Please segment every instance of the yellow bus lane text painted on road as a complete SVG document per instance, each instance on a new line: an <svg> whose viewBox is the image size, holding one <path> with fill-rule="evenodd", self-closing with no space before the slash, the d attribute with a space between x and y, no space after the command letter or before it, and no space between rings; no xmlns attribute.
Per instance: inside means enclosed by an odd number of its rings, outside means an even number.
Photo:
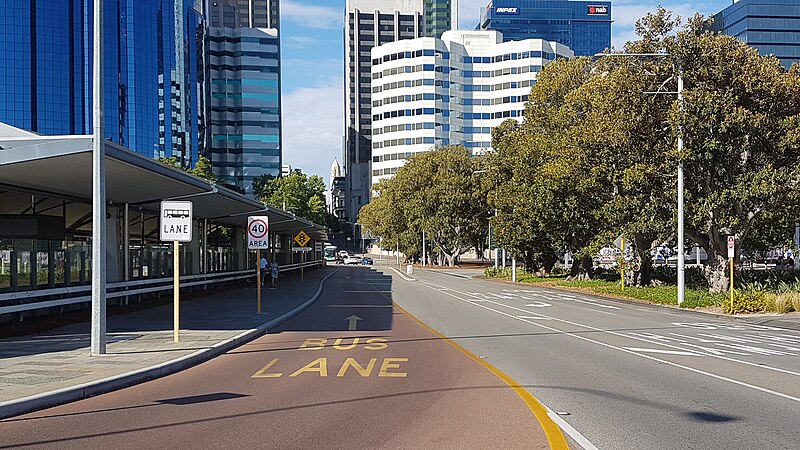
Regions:
<svg viewBox="0 0 800 450"><path fill-rule="evenodd" d="M398 357L370 358L366 361L360 361L352 357L347 357L341 364L336 372L336 377L344 377L348 372L357 374L364 378L372 376L392 378L406 378L407 374L401 364L408 362L408 358ZM305 340L297 350L302 351L315 351L327 348L339 351L346 351L360 348L371 351L386 350L389 346L387 338L338 338L334 340L323 338L310 338ZM328 357L319 357L291 372L288 377L295 377L305 374L315 374L321 378L328 377ZM286 372L278 371L281 367L280 358L274 358L250 377L252 378L281 378Z"/></svg>

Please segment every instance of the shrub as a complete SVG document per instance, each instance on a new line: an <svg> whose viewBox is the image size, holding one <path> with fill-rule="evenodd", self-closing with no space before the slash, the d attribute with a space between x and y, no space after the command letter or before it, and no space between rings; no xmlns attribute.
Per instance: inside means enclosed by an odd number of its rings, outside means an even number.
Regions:
<svg viewBox="0 0 800 450"><path fill-rule="evenodd" d="M791 303L794 310L800 312L800 295L795 295L791 297Z"/></svg>
<svg viewBox="0 0 800 450"><path fill-rule="evenodd" d="M484 276L488 278L511 278L511 268L509 267L504 268L500 267L494 268L496 267L487 267L484 272Z"/></svg>
<svg viewBox="0 0 800 450"><path fill-rule="evenodd" d="M768 308L770 311L783 314L793 311L793 305L792 300L796 298L800 299L800 293L792 292L780 292L780 293L769 295Z"/></svg>
<svg viewBox="0 0 800 450"><path fill-rule="evenodd" d="M767 306L767 296L763 290L754 290L744 289L735 297L733 305L731 305L730 298L723 303L723 309L725 313L730 314L760 313L765 311Z"/></svg>
<svg viewBox="0 0 800 450"><path fill-rule="evenodd" d="M708 289L708 284L702 268L696 267L685 267L685 282L687 287L695 289ZM677 267L661 266L654 266L652 273L652 278L669 285L677 285Z"/></svg>

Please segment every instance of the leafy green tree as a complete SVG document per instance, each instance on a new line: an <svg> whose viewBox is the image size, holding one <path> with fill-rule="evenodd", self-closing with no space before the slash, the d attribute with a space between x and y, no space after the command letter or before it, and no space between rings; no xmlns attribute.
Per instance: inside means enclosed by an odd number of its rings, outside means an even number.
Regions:
<svg viewBox="0 0 800 450"><path fill-rule="evenodd" d="M481 158L471 158L468 150L458 146L450 146L417 155L409 159L393 178L381 181L374 188L377 195L360 211L358 222L375 235L381 236L387 248L397 245L413 260L421 254L421 233L425 231L430 246L440 251L443 264L453 266L459 256L472 248L474 242L484 239L488 231L488 207L484 185L476 171L482 167Z"/></svg>
<svg viewBox="0 0 800 450"><path fill-rule="evenodd" d="M180 160L176 157L163 157L158 159L159 162L177 169L182 170L198 177L213 182L219 181L213 173L211 160L201 155L193 169L182 167Z"/></svg>
<svg viewBox="0 0 800 450"><path fill-rule="evenodd" d="M762 216L783 217L798 208L797 186L800 178L800 66L786 71L775 57L759 55L755 49L731 37L708 31L708 23L698 14L674 34L676 22L668 20L669 12L660 9L641 20L641 27L654 37L631 44L630 49L638 51L665 51L671 56L660 62L662 69L680 70L685 80L684 102L674 101L670 111L670 138L675 139L681 132L685 141L684 153L670 152L674 166L681 159L684 166L686 198L686 235L709 253L706 274L711 291L725 290L728 284L726 235L737 235L737 256L755 234L759 237L758 246L780 245L785 239L767 242L763 239L773 234L765 228L754 234L754 226L771 227L780 226L780 221L759 220Z"/></svg>
<svg viewBox="0 0 800 450"><path fill-rule="evenodd" d="M290 175L283 177L264 176L254 182L254 192L258 198L266 204L272 207L289 211L300 217L318 224L326 224L329 220L324 193L325 188L323 178L317 175L308 176L296 169Z"/></svg>

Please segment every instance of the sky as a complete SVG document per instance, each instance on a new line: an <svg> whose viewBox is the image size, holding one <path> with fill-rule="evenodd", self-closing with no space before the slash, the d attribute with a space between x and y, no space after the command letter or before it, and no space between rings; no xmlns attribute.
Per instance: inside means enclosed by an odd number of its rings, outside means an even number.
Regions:
<svg viewBox="0 0 800 450"><path fill-rule="evenodd" d="M344 73L344 52L343 48L345 0L281 0L283 147L284 163L303 170L307 175L321 175L329 186L330 167L335 157L342 163L342 144L344 129L343 81ZM649 2L641 0L612 0L612 46L619 48L626 42L635 38L633 28L636 20L648 12L656 9L659 4L685 19L696 12L706 15L714 14L731 4L731 0L702 0L691 3L685 1L663 0L659 2ZM459 4L460 28L473 30L477 23L481 6L485 6L489 0L461 0Z"/></svg>

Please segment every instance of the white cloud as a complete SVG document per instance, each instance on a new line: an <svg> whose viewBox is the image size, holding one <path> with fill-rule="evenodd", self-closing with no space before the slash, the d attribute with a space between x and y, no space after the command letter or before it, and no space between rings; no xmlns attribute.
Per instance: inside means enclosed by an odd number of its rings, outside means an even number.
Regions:
<svg viewBox="0 0 800 450"><path fill-rule="evenodd" d="M327 6L303 4L292 0L283 0L281 3L281 20L292 22L298 25L306 28L321 29L339 29L343 28L344 11L338 7L331 7Z"/></svg>
<svg viewBox="0 0 800 450"><path fill-rule="evenodd" d="M341 146L343 131L343 82L341 78L329 80L325 85L300 88L283 95L282 101L283 123L283 162L302 169L304 173L323 176L327 187L331 163L335 157L341 161Z"/></svg>

